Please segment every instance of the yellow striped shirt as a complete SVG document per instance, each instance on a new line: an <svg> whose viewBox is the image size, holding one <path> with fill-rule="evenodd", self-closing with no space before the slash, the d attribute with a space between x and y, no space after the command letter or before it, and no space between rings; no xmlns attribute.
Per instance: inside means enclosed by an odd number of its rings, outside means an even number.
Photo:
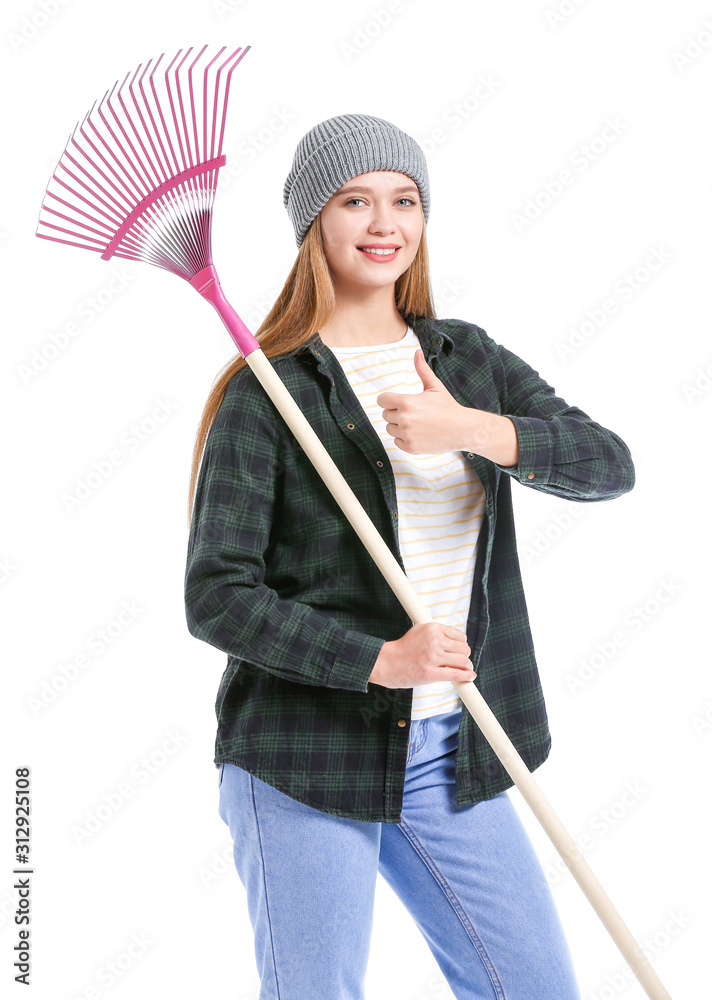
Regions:
<svg viewBox="0 0 712 1000"><path fill-rule="evenodd" d="M421 343L410 326L403 338L394 343L361 347L329 347L339 361L355 394L380 437L391 464L395 480L398 511L398 541L407 576L434 620L466 631L480 527L484 513L484 489L475 471L459 451L436 454L410 454L401 450L387 431L382 408L375 401L384 390L413 395L423 391L422 382L415 368L414 356ZM416 719L461 709L462 703L448 680L416 686L413 690L411 718Z"/></svg>

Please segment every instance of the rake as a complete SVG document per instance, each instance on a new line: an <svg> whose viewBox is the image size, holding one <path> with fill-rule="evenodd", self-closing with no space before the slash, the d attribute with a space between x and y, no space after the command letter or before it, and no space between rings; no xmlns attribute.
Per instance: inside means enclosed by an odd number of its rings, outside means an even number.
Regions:
<svg viewBox="0 0 712 1000"><path fill-rule="evenodd" d="M231 77L251 46L228 52L223 45L211 59L205 44L192 59L193 47L179 50L164 69L159 70L164 54L141 65L95 104L73 131L45 191L36 236L101 253L103 261L115 257L146 262L182 277L215 308L235 343L347 517L414 624L434 621L401 567L251 333L224 296L211 254L211 226L218 171L227 162L222 150ZM651 1000L671 1000L670 996L475 684L455 681L451 683L556 848Z"/></svg>

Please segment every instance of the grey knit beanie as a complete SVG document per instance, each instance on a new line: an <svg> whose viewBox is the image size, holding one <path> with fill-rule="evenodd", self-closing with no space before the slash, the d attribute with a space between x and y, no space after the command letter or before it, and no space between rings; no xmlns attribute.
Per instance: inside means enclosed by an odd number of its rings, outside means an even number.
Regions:
<svg viewBox="0 0 712 1000"><path fill-rule="evenodd" d="M428 172L423 150L413 138L388 121L368 115L344 114L326 120L314 126L300 141L295 152L292 167L285 183L283 201L295 230L297 246L301 246L307 230L324 205L345 182L362 173L378 170L391 170L405 173L415 181L419 189L425 220L428 220L430 204Z"/></svg>

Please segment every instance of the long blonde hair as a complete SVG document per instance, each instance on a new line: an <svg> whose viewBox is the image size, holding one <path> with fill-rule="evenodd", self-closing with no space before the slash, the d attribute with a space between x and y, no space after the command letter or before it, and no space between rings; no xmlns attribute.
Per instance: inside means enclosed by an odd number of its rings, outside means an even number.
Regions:
<svg viewBox="0 0 712 1000"><path fill-rule="evenodd" d="M296 259L281 291L255 335L265 356L271 358L294 350L309 340L331 318L335 305L335 291L331 272L324 249L320 214L311 224L299 249ZM430 279L424 220L418 249L410 267L395 281L395 302L397 310L410 325L418 317L435 318ZM228 383L235 374L247 365L247 361L239 354L226 363L216 377L203 410L193 449L188 501L188 527L191 522L200 463L209 431L223 399Z"/></svg>

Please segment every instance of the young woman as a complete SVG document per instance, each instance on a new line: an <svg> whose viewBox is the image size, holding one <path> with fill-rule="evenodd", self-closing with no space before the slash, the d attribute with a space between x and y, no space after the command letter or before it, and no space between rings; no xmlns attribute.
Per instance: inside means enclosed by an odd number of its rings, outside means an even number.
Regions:
<svg viewBox="0 0 712 1000"><path fill-rule="evenodd" d="M449 682L474 681L532 771L548 757L551 741L518 565L510 481L580 502L608 500L631 490L635 477L630 452L622 439L564 400L531 367L472 323L433 315L425 238L430 198L425 156L415 141L389 122L366 115L342 115L318 124L299 141L283 195L300 250L284 287L257 334L260 344L425 603L434 622L413 625L349 522L245 361L239 355L223 369L209 397L197 436L190 487L192 507L185 584L186 613L189 632L229 655L216 700L220 814L231 831L236 868L246 891L261 985L260 1000L362 1000L370 945L376 874L380 872L410 911L457 1000L579 1000L570 954L548 883L507 791L513 783Z"/></svg>

